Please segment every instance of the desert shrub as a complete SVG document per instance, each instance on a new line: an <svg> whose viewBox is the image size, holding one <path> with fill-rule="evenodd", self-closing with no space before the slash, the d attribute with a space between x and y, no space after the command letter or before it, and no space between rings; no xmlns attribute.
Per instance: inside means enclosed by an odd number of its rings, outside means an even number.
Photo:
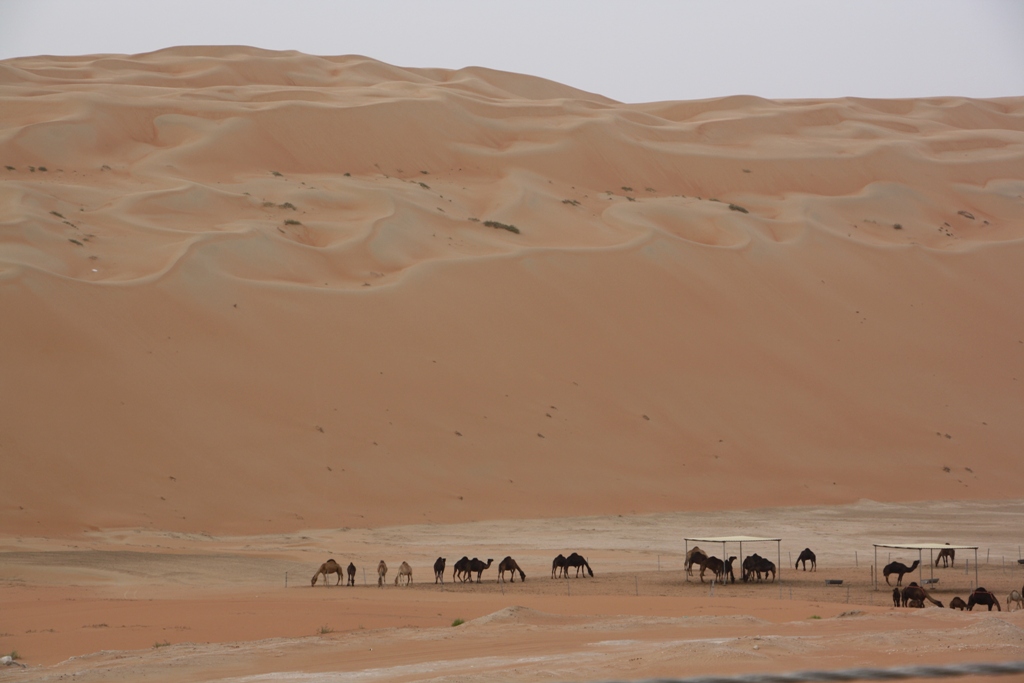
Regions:
<svg viewBox="0 0 1024 683"><path fill-rule="evenodd" d="M897 230L901 230L903 226L901 224L897 223L895 224L893 224L893 228Z"/></svg>
<svg viewBox="0 0 1024 683"><path fill-rule="evenodd" d="M276 177L283 177L281 176L284 175L277 171L270 171L271 174Z"/></svg>
<svg viewBox="0 0 1024 683"><path fill-rule="evenodd" d="M318 632L320 635L324 635L335 632L333 631L335 630L331 627L325 625L318 628Z"/></svg>
<svg viewBox="0 0 1024 683"><path fill-rule="evenodd" d="M289 202L285 202L285 203L279 205L279 209L280 208L284 209L297 210L295 206Z"/></svg>
<svg viewBox="0 0 1024 683"><path fill-rule="evenodd" d="M496 221L489 220L484 222L484 225L490 227L506 230L519 235L520 231L516 226L508 224L504 224Z"/></svg>
<svg viewBox="0 0 1024 683"><path fill-rule="evenodd" d="M626 192L632 192L634 188L626 186L622 186L621 189Z"/></svg>
<svg viewBox="0 0 1024 683"><path fill-rule="evenodd" d="M427 184L423 182L419 182L418 184L425 189L430 189L430 186Z"/></svg>
<svg viewBox="0 0 1024 683"><path fill-rule="evenodd" d="M464 620L460 618L456 618L452 623L452 627L456 627L465 623L465 621Z"/></svg>
<svg viewBox="0 0 1024 683"><path fill-rule="evenodd" d="M55 211L50 211L50 214L62 219L66 218L60 213L54 210Z"/></svg>
<svg viewBox="0 0 1024 683"><path fill-rule="evenodd" d="M155 648L166 647L170 645L169 641L164 640L166 641L160 642L158 641L154 643L153 648Z"/></svg>
<svg viewBox="0 0 1024 683"><path fill-rule="evenodd" d="M747 209L741 206L734 204L729 203L729 209L734 211L738 211L742 213L749 213Z"/></svg>

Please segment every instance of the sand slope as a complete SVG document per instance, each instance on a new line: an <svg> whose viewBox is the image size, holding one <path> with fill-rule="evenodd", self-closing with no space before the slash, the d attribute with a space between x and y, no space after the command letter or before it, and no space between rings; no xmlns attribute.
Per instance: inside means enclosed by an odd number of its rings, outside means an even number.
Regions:
<svg viewBox="0 0 1024 683"><path fill-rule="evenodd" d="M629 105L531 77L473 68L456 71L397 68L359 57L328 58L228 47L179 48L138 56L43 57L0 61L0 469L17 479L0 500L0 525L10 532L42 534L116 526L231 532L843 502L1017 497L1024 466L1018 452L1024 430L1024 100L770 101L750 97Z"/></svg>

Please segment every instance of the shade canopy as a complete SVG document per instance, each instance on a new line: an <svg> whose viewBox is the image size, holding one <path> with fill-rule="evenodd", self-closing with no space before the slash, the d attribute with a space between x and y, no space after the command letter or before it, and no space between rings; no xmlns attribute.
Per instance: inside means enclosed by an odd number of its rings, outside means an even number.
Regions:
<svg viewBox="0 0 1024 683"><path fill-rule="evenodd" d="M980 546L970 545L961 545L941 543L904 543L900 544L888 543L875 543L874 546L878 547L902 549L915 549L922 550L926 549L931 550L954 549L958 550L965 549L977 550Z"/></svg>
<svg viewBox="0 0 1024 683"><path fill-rule="evenodd" d="M781 538L758 537L750 536L722 536L720 537L710 537L696 538L690 537L684 538L684 541L691 542L720 543L737 542L741 543L752 542L780 542Z"/></svg>

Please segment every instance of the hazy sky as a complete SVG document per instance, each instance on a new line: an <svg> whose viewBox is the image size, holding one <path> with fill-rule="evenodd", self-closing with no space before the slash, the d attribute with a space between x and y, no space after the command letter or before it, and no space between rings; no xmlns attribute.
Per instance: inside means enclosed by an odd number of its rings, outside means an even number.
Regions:
<svg viewBox="0 0 1024 683"><path fill-rule="evenodd" d="M634 0L630 2L591 0L334 0L0 0L0 58L46 54L139 53L182 44L239 44L324 55L360 54L401 66L458 68L472 65L537 75L628 102L751 94L772 98L833 97L915 97L941 95L984 97L1024 95L1024 0Z"/></svg>

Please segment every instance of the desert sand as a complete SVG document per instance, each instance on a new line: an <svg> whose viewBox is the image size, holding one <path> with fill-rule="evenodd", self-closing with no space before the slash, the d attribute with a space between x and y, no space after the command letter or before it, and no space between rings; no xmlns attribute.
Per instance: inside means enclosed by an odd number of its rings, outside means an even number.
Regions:
<svg viewBox="0 0 1024 683"><path fill-rule="evenodd" d="M0 523L0 652L17 651L29 668L0 671L25 680L373 680L590 680L936 661L1024 659L1023 620L1016 614L897 609L870 578L874 542L946 542L980 546L980 581L1001 599L1021 584L1024 458L1024 98L773 101L743 96L703 101L626 104L538 78L489 70L400 68L359 56L327 57L235 47L189 47L138 55L21 58L0 62ZM683 537L735 534L781 537L781 573L778 583L709 587L682 575ZM529 581L501 585L492 566L481 584L433 585L431 563L464 555L519 559ZM329 556L359 566L357 587L309 587L309 576ZM975 583L961 553L954 568L937 570L939 599L965 595ZM551 557L576 550L590 558L595 577L551 580ZM806 545L820 553L817 574L793 573L790 561ZM377 589L372 570L383 557L393 569L386 590ZM412 587L390 583L403 559L414 567Z"/></svg>

